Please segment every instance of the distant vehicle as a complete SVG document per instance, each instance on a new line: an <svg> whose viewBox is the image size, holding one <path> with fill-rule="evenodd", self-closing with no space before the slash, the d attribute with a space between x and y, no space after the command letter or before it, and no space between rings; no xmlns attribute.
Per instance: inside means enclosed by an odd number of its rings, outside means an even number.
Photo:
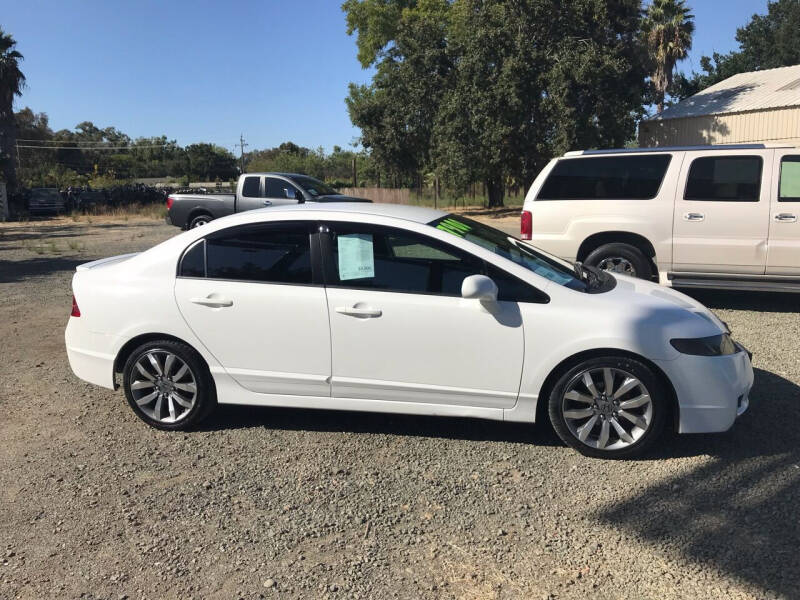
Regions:
<svg viewBox="0 0 800 600"><path fill-rule="evenodd" d="M168 211L167 222L183 229L190 229L207 224L211 220L231 214L264 207L298 204L306 202L370 202L370 200L353 197L341 194L333 188L315 178L306 175L287 173L251 173L240 175L235 194L170 194L166 202Z"/></svg>
<svg viewBox="0 0 800 600"><path fill-rule="evenodd" d="M77 198L77 208L82 209L92 208L106 203L106 194L102 191L91 190L89 191L84 191L79 194Z"/></svg>
<svg viewBox="0 0 800 600"><path fill-rule="evenodd" d="M680 288L705 288L800 292L800 148L753 144L718 146L569 152L548 164L536 178L526 197L521 218L521 237L564 259Z"/></svg>
<svg viewBox="0 0 800 600"><path fill-rule="evenodd" d="M117 256L78 266L72 282L74 298L65 337L70 366L79 378L113 390L121 383L134 414L153 427L174 430L194 427L220 403L484 418L537 424L549 418L562 440L584 454L600 457L630 457L656 441L665 426L686 433L725 432L748 407L753 374L749 353L732 339L728 327L698 301L655 284L562 261L496 229L455 214L418 207L385 204L311 203L236 214L174 237L138 255Z"/></svg>
<svg viewBox="0 0 800 600"><path fill-rule="evenodd" d="M66 201L57 188L31 188L28 204L28 210L30 214L58 214L66 211Z"/></svg>

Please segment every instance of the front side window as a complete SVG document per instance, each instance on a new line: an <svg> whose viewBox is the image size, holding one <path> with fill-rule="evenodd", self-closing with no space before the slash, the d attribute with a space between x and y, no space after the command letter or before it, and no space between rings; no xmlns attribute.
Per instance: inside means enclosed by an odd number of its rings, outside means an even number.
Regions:
<svg viewBox="0 0 800 600"><path fill-rule="evenodd" d="M179 276L271 283L312 284L312 277L309 226L303 223L279 223L236 227L214 233L192 247L183 256L179 270Z"/></svg>
<svg viewBox="0 0 800 600"><path fill-rule="evenodd" d="M548 302L549 298L533 286L467 252L425 236L399 229L362 224L335 224L330 239L330 264L328 268L328 285L399 292L442 295L460 297L462 284L466 277L477 274L489 275L498 287L498 300L537 303Z"/></svg>
<svg viewBox="0 0 800 600"><path fill-rule="evenodd" d="M791 156L784 156L781 161L780 179L779 188L779 196L778 198L780 202L800 202L800 155L795 155Z"/></svg>
<svg viewBox="0 0 800 600"><path fill-rule="evenodd" d="M759 200L762 167L762 159L758 156L715 156L694 159L691 163L684 196L684 200L703 201L750 202L755 202Z"/></svg>
<svg viewBox="0 0 800 600"><path fill-rule="evenodd" d="M247 197L251 197L255 198L260 197L260 177L256 176L249 176L244 179L242 190L242 196Z"/></svg>
<svg viewBox="0 0 800 600"><path fill-rule="evenodd" d="M461 296L461 283L467 276L483 273L483 265L480 259L412 233L391 228L361 224L336 224L331 237L331 266L328 279L330 285L400 292Z"/></svg>
<svg viewBox="0 0 800 600"><path fill-rule="evenodd" d="M605 199L622 200L641 200L652 199L657 195L671 158L669 154L651 155L599 156L563 159L559 160L548 176L538 195L536 200L601 200Z"/></svg>
<svg viewBox="0 0 800 600"><path fill-rule="evenodd" d="M267 198L276 198L280 199L293 198L298 198L300 195L298 190L291 184L284 180L272 177L267 177L265 180L265 190Z"/></svg>

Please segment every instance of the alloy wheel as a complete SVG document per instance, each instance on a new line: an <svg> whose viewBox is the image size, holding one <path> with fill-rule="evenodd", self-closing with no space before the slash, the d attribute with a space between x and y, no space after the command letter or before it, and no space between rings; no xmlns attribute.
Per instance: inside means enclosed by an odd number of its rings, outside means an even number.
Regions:
<svg viewBox="0 0 800 600"><path fill-rule="evenodd" d="M135 362L131 377L130 389L133 399L142 412L152 419L164 423L175 423L186 417L192 410L197 399L197 382L194 374L186 362L170 351L162 349L151 349L146 352Z"/></svg>
<svg viewBox="0 0 800 600"><path fill-rule="evenodd" d="M574 437L583 444L599 450L619 450L633 445L648 431L653 420L653 402L647 389L639 379L624 370L608 367L587 369L575 376L566 387L561 404L562 414L567 427Z"/></svg>

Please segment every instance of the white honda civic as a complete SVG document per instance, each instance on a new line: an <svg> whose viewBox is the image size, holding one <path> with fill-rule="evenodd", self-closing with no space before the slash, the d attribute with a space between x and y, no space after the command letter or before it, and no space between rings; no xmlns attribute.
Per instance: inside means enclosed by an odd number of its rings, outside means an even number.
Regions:
<svg viewBox="0 0 800 600"><path fill-rule="evenodd" d="M732 340L727 326L701 304L681 293L636 279L562 261L496 229L461 216L423 208L389 205L344 203L273 208L236 214L186 232L141 253L104 259L79 266L73 280L73 311L66 330L67 351L74 374L87 381L114 390L120 381L131 408L145 423L164 430L193 428L220 403L468 417L531 423L549 419L562 441L588 456L630 457L655 442L665 426L683 433L724 432L746 409L753 376L749 352Z"/></svg>

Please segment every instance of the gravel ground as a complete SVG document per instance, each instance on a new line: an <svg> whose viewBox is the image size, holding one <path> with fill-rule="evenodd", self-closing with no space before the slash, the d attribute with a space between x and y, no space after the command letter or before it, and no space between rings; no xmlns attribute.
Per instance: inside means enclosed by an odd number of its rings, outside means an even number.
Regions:
<svg viewBox="0 0 800 600"><path fill-rule="evenodd" d="M70 307L70 278L76 264L103 256L139 250L175 234L176 230L152 221L75 223L63 220L44 223L0 225L0 410L0 598L329 598L800 598L799 506L800 496L800 318L797 297L708 293L697 295L730 324L737 338L755 352L756 380L750 411L725 435L667 437L655 453L641 460L624 462L588 460L561 445L547 428L469 420L223 406L198 432L171 434L147 428L129 410L122 395L82 383L70 373L61 337Z"/></svg>

